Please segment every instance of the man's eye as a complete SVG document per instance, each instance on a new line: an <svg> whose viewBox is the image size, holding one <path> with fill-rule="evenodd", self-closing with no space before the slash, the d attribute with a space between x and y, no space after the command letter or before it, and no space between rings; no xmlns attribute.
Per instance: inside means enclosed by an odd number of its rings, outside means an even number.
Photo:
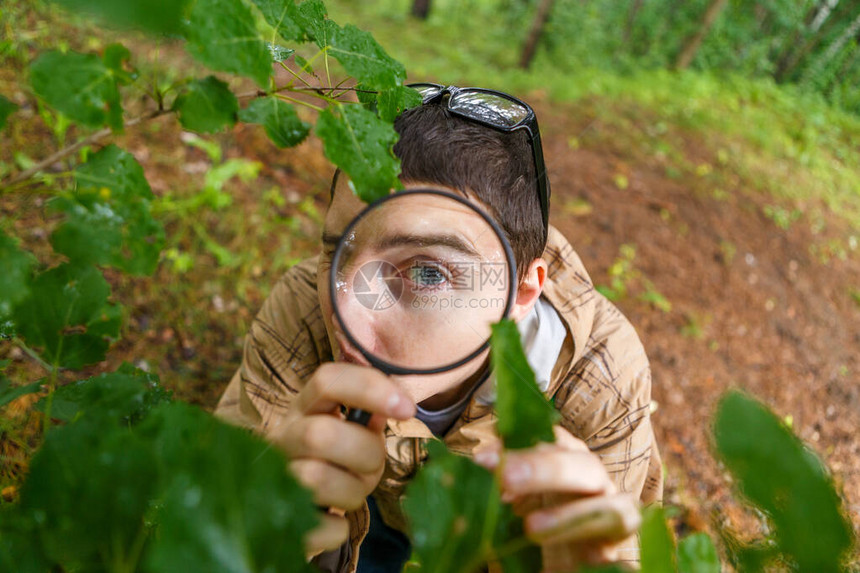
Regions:
<svg viewBox="0 0 860 573"><path fill-rule="evenodd" d="M426 264L416 264L409 268L409 279L415 284L420 287L427 288L432 288L442 286L449 280L445 270L436 265Z"/></svg>

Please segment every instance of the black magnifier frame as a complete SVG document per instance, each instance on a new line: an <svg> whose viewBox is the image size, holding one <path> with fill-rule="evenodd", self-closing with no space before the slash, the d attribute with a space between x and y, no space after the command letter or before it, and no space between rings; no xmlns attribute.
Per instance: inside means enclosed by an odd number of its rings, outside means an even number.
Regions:
<svg viewBox="0 0 860 573"><path fill-rule="evenodd" d="M467 363L477 357L489 347L489 339L474 351L464 358L442 366L431 368L409 368L390 363L373 355L362 346L349 330L340 311L337 299L337 271L344 250L352 232L363 219L377 208L380 204L406 196L419 194L440 196L452 199L470 208L481 216L495 232L503 247L508 265L509 292L501 319L508 317L516 297L516 264L512 249L503 231L496 221L482 209L464 197L448 191L432 188L412 188L387 195L371 203L354 218L346 228L337 243L332 260L329 278L329 295L332 308L346 338L368 361L372 366L389 375L435 374L452 370Z"/></svg>

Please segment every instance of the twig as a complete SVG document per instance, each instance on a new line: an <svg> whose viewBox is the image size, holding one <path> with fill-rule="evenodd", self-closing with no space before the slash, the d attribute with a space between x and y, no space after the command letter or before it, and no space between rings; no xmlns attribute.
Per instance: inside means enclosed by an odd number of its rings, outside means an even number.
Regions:
<svg viewBox="0 0 860 573"><path fill-rule="evenodd" d="M293 103L306 106L318 112L324 111L323 108L314 105L308 102L305 102L279 93L274 96L284 100Z"/></svg>
<svg viewBox="0 0 860 573"><path fill-rule="evenodd" d="M16 337L11 341L15 344L22 350L37 364L50 373L56 369L51 365L46 362L32 349L21 339Z"/></svg>
<svg viewBox="0 0 860 573"><path fill-rule="evenodd" d="M95 143L112 133L111 128L104 128L71 145L59 150L45 159L41 161L32 167L21 172L9 180L5 185L12 185L28 179L40 171L58 161L74 153L85 146ZM174 112L171 110L165 110L161 109L139 117L128 120L124 124L125 128L131 127L139 123Z"/></svg>

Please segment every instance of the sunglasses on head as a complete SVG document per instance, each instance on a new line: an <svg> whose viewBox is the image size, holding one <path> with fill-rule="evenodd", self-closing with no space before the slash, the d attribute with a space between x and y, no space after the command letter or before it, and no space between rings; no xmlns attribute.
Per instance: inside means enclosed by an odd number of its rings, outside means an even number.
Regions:
<svg viewBox="0 0 860 573"><path fill-rule="evenodd" d="M541 211L545 233L548 228L548 214L550 191L542 150L538 125L535 113L528 104L510 95L494 90L479 88L462 88L429 83L415 83L407 85L422 94L423 104L444 101L443 95L448 94L447 109L455 115L503 132L523 130L527 133L532 149Z"/></svg>

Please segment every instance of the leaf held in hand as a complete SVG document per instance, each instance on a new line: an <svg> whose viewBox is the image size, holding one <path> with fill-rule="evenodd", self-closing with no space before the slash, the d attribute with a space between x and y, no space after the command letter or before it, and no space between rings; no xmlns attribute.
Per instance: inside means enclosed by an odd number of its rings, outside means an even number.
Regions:
<svg viewBox="0 0 860 573"><path fill-rule="evenodd" d="M399 161L393 156L392 149L397 140L397 134L392 125L381 120L372 112L358 105L346 104L337 107L334 111L330 108L321 113L317 121L316 132L323 142L326 156L334 163L349 175L358 196L365 202L369 202L389 194L392 189L400 186L397 176L399 172Z"/></svg>
<svg viewBox="0 0 860 573"><path fill-rule="evenodd" d="M640 531L641 562L642 570L651 573L676 573L675 547L673 538L666 521L664 512L661 507L653 506L646 508L643 512L643 519Z"/></svg>
<svg viewBox="0 0 860 573"><path fill-rule="evenodd" d="M433 441L428 446L429 460L408 486L403 506L409 520L413 550L421 564L421 571L429 573L446 573L456 571L466 563L480 564L483 559L489 558L495 527L484 527L489 512L501 512L500 496L491 473L467 458L450 453L442 443Z"/></svg>
<svg viewBox="0 0 860 573"><path fill-rule="evenodd" d="M173 107L179 114L179 121L186 129L202 133L214 133L235 124L237 113L239 108L238 101L226 83L213 76L209 76L203 79L190 82L187 86L185 91L176 98Z"/></svg>
<svg viewBox="0 0 860 573"><path fill-rule="evenodd" d="M295 146L306 138L310 130L310 125L299 118L293 106L275 96L255 99L250 105L239 113L239 119L244 122L262 125L270 139L280 148Z"/></svg>
<svg viewBox="0 0 860 573"><path fill-rule="evenodd" d="M496 412L498 417L497 428L506 448L515 449L529 448L540 442L555 442L553 427L559 418L559 414L537 386L534 373L529 365L522 347L520 335L514 322L506 319L492 326L491 349L492 367L497 386Z"/></svg>

